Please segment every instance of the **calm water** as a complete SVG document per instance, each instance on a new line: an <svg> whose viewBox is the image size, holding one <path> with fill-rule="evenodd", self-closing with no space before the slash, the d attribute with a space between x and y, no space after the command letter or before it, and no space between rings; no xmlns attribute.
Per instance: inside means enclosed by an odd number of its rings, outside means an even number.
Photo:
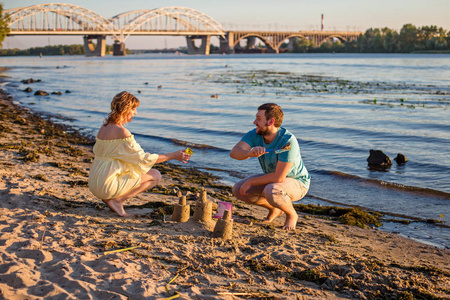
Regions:
<svg viewBox="0 0 450 300"><path fill-rule="evenodd" d="M230 150L248 130L254 129L252 124L258 105L267 102L275 102L283 107L285 114L284 126L297 136L305 163L312 176L311 190L303 203L356 205L387 213L417 218L441 220L450 225L450 153L450 55L301 54L297 55L242 55L208 56L145 55L121 57L88 58L80 56L48 57L0 57L0 65L14 67L7 72L12 81L4 87L23 105L39 112L53 115L55 120L72 124L93 136L109 110L109 104L113 96L124 89L133 93L142 101L137 116L128 127L145 150L158 153L166 153L180 148L176 141L193 143L195 153L190 164L220 176L226 184L234 184L240 177L259 171L257 160L235 161L228 156ZM421 222L413 222L408 226L387 222L381 228L400 233L427 243L450 248L450 229ZM370 149L383 150L393 161L392 168L382 171L369 169L366 161ZM21 91L29 86L34 90L40 89L64 94L39 97ZM399 152L409 159L405 165L399 166L393 160ZM26 85L19 82L30 77L43 82Z"/></svg>

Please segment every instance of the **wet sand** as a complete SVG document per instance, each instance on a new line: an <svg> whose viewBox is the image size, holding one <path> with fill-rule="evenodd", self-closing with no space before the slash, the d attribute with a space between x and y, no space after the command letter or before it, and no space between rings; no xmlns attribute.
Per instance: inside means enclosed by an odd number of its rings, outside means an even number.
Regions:
<svg viewBox="0 0 450 300"><path fill-rule="evenodd" d="M300 213L296 230L288 232L281 229L284 222L284 216L267 225L259 222L266 214L264 210L243 204L231 196L229 187L217 185L211 175L165 163L156 167L163 175L163 184L130 200L124 208L132 218L121 218L112 213L102 201L91 195L87 187L88 172L92 158L92 141L79 135L70 128L53 124L12 103L8 95L2 94L0 102L0 297L7 299L121 299L190 299L367 299L382 298L405 299L450 299L450 251L425 245L397 235L370 228L345 225L334 219ZM197 222L190 218L185 224L170 221L174 203L178 203L179 193L186 194L192 211L202 187L206 189L209 201L228 201L234 203L232 239L212 238L216 221ZM108 253L104 252L132 247L127 251Z"/></svg>

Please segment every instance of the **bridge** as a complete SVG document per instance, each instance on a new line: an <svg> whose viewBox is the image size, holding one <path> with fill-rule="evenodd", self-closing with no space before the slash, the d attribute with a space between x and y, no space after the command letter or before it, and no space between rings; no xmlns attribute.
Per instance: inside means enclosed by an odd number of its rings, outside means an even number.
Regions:
<svg viewBox="0 0 450 300"><path fill-rule="evenodd" d="M240 47L240 41L247 40L246 48L251 49L255 47L256 39L260 39L265 45L267 52L278 53L281 46L285 41L289 41L288 48L292 46L296 38L311 40L316 46L326 41L337 39L343 42L349 40L355 40L363 32L319 31L297 31L291 32L269 31L226 31L221 24L202 12L190 8L180 7L166 7L155 9L144 9L125 12L108 19L88 9L72 4L49 3L4 10L10 30L8 36L45 35L82 35L84 40L84 47L87 56L104 56L106 49L106 36L111 36L114 40L113 55L125 55L125 40L130 36L186 36L188 54L209 54L211 37L218 37L220 41L220 52L230 54ZM200 41L200 45L196 47L196 41Z"/></svg>

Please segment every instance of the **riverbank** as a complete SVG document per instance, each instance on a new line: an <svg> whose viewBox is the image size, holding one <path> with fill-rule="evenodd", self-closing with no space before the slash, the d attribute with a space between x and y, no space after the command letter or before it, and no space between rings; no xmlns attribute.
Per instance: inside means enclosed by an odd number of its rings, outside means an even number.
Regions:
<svg viewBox="0 0 450 300"><path fill-rule="evenodd" d="M273 224L264 225L256 221L265 215L265 211L239 203L230 196L230 187L216 185L208 174L167 164L156 166L164 176L161 186L132 199L124 209L135 217L126 219L120 218L110 212L102 202L91 195L87 187L88 170L92 159L92 141L67 127L53 124L23 108L14 105L10 96L2 94L0 120L0 172L1 176L0 239L0 292L5 299L22 298L32 299L54 297L65 299L79 298L124 299L164 299L179 293L181 299L319 299L328 298L335 299L387 297L406 299L418 298L431 299L448 298L450 294L450 280L449 251L421 244L399 236L374 229L345 225L337 221L301 213L296 230L291 232L280 230L285 217L277 218ZM194 205L197 193L203 186L207 190L210 201L226 200L234 202L233 239L224 241L220 238L211 238L216 221L201 223L190 220L185 223L174 223L169 220L174 204L178 202L177 192L189 193L188 203ZM128 251L105 254L105 251L136 247Z"/></svg>

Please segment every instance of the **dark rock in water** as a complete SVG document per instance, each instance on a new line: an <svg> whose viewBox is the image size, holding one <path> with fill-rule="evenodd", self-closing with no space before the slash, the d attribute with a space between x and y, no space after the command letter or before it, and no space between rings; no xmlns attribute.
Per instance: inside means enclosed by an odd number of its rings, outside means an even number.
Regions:
<svg viewBox="0 0 450 300"><path fill-rule="evenodd" d="M30 79L25 79L21 81L21 82L25 84L29 84L37 82L42 82L42 80L40 79L35 80L32 78L28 78Z"/></svg>
<svg viewBox="0 0 450 300"><path fill-rule="evenodd" d="M383 151L379 150L372 150L371 148L369 158L368 156L367 161L369 165L378 166L390 167L392 164L392 163L388 155L384 154Z"/></svg>
<svg viewBox="0 0 450 300"><path fill-rule="evenodd" d="M66 90L65 93L71 93L71 91L70 90Z"/></svg>
<svg viewBox="0 0 450 300"><path fill-rule="evenodd" d="M28 87L22 91L29 93L33 91L30 87Z"/></svg>
<svg viewBox="0 0 450 300"><path fill-rule="evenodd" d="M22 83L27 84L33 83L36 81L32 78L28 78L30 79L25 79L21 81Z"/></svg>
<svg viewBox="0 0 450 300"><path fill-rule="evenodd" d="M63 94L62 93L58 91L59 92L52 92L51 94L59 95Z"/></svg>
<svg viewBox="0 0 450 300"><path fill-rule="evenodd" d="M38 90L37 90L34 95L39 96L47 96L49 95L46 91Z"/></svg>
<svg viewBox="0 0 450 300"><path fill-rule="evenodd" d="M406 156L400 153L398 153L396 158L393 159L399 164L399 165L404 164L408 161L407 160Z"/></svg>

